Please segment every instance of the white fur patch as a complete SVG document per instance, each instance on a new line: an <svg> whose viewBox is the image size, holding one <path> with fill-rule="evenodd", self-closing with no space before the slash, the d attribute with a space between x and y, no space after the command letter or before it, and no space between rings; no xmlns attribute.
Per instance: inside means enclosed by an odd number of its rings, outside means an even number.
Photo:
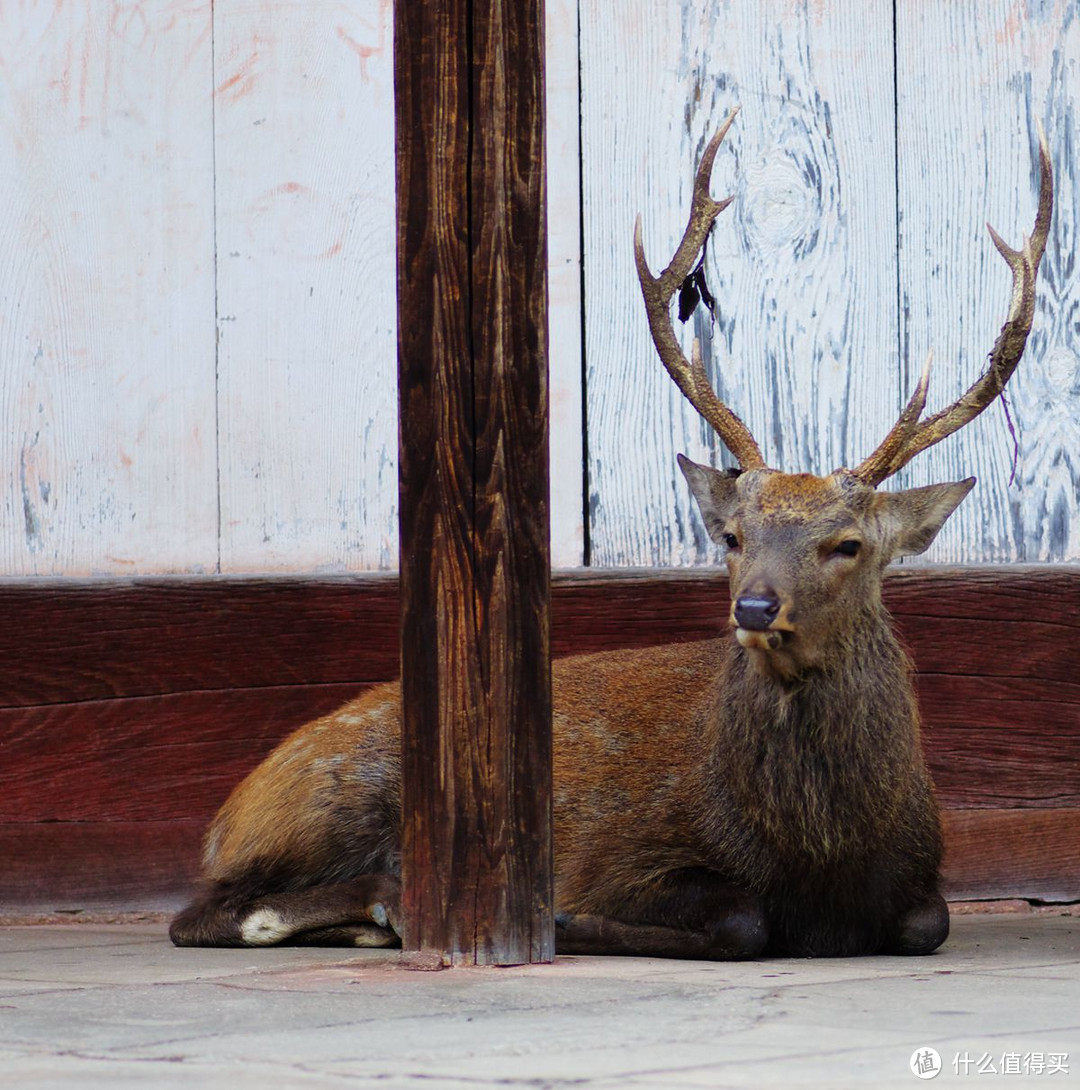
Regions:
<svg viewBox="0 0 1080 1090"><path fill-rule="evenodd" d="M264 907L255 910L240 924L241 939L247 944L253 946L272 945L291 935L291 930L281 915L273 909Z"/></svg>

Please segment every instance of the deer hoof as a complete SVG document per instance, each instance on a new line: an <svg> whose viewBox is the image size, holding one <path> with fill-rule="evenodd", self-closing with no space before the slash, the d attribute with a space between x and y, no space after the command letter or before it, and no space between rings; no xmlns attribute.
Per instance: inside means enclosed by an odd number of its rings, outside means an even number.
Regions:
<svg viewBox="0 0 1080 1090"><path fill-rule="evenodd" d="M758 958L765 952L769 936L767 923L763 912L756 899L747 897L744 902L732 908L712 930L712 941L714 948L714 955L726 959L742 960Z"/></svg>
<svg viewBox="0 0 1080 1090"><path fill-rule="evenodd" d="M886 952L904 955L926 955L938 948L947 938L949 931L949 915L946 903L940 895L935 894L907 912L900 920L897 938Z"/></svg>

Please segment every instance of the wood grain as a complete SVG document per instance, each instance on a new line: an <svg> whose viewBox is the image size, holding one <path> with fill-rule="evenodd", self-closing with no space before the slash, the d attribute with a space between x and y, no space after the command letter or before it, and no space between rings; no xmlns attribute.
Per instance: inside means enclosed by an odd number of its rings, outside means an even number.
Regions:
<svg viewBox="0 0 1080 1090"><path fill-rule="evenodd" d="M117 7L107 23L92 5L5 4L0 57L0 278L0 529L0 572L11 575L125 573L150 565L158 572L212 567L216 560L216 475L214 435L213 224L213 118L208 94L212 66L209 6L155 4L137 10Z"/></svg>
<svg viewBox="0 0 1080 1090"><path fill-rule="evenodd" d="M275 744L301 723L331 711L363 690L364 685L352 684L173 693L168 695L0 710L0 740L5 760L0 776L0 823L171 821L209 821L233 788Z"/></svg>
<svg viewBox="0 0 1080 1090"><path fill-rule="evenodd" d="M205 824L197 820L182 821L23 823L0 823L0 859L4 859L4 872L0 884L0 906L9 910L79 911L97 908L115 910L175 910L189 898L198 878L199 848Z"/></svg>
<svg viewBox="0 0 1080 1090"><path fill-rule="evenodd" d="M918 484L977 475L979 488L946 526L928 556L937 562L1074 560L1080 550L1080 411L1080 285L1074 272L1080 216L1080 176L1072 143L1080 121L1080 17L1075 4L928 5L908 0L897 4L898 180L902 215L899 240L901 304L906 382L911 389L929 347L937 360L928 408L932 411L952 401L976 379L1008 310L1011 277L983 227L988 220L1013 246L1032 230L1037 199L1036 124L1042 122L1050 144L1056 179L1055 213L1040 273L1034 329L1007 396L1018 444L1016 478L1011 480L1015 444L1006 412L996 404L960 433L915 460L899 482Z"/></svg>
<svg viewBox="0 0 1080 1090"><path fill-rule="evenodd" d="M713 464L730 461L664 375L648 337L631 255L631 228L636 212L643 213L646 252L655 269L666 263L685 223L693 173L705 141L732 104L743 106L714 168L713 193L737 198L715 226L706 269L720 308L715 329L702 314L685 332L703 339L706 365L723 399L748 422L769 464L790 471L828 471L871 450L898 409L894 255L880 242L894 231L892 67L892 17L889 5L684 3L636 4L618 10L597 1L582 3L583 201L585 227L588 436L592 556L598 565L679 565L697 563L715 555L675 465L676 451Z"/></svg>
<svg viewBox="0 0 1080 1090"><path fill-rule="evenodd" d="M951 810L944 813L946 848L944 864L944 893L949 900L985 900L1012 897L1051 902L1080 901L1080 808L1045 810Z"/></svg>
<svg viewBox="0 0 1080 1090"><path fill-rule="evenodd" d="M19 866L0 876L0 905L77 905L84 889L105 904L143 907L162 898L178 899L195 869L196 833L172 861L159 844L175 822L201 828L235 785L285 734L376 682L397 676L397 586L394 578L374 575L328 579L97 580L68 589L65 582L22 581L0 585L0 846ZM945 570L904 568L887 575L884 596L918 668L917 681L925 723L924 742L948 821L965 814L959 833L949 832L951 896L1080 897L1076 841L1080 809L1080 684L1074 654L1080 643L1080 569L1052 566ZM727 580L717 571L625 571L561 573L552 592L552 644L556 654L706 638L725 631Z"/></svg>
<svg viewBox="0 0 1080 1090"><path fill-rule="evenodd" d="M215 4L215 126L222 572L396 568L397 477L396 472L393 113L391 0L356 4L330 0Z"/></svg>
<svg viewBox="0 0 1080 1090"><path fill-rule="evenodd" d="M721 309L714 331L698 323L720 392L749 423L771 464L786 470L825 471L869 454L898 413L931 345L938 358L931 408L955 397L973 380L1005 315L1010 277L982 227L988 218L1014 242L1031 229L1034 209L1034 122L1041 117L1050 135L1058 182L1058 207L1041 277L1036 329L1010 393L1023 446L1017 482L1009 486L1012 443L1003 411L995 406L958 438L919 459L897 485L978 475L982 484L935 544L930 558L950 562L1062 560L1080 557L1080 494L1076 456L1080 415L1080 343L1076 329L1077 285L1070 271L1080 204L1075 158L1068 151L1080 94L1080 21L1074 5L896 5L895 60L892 4L859 5L684 3L665 5L582 4L583 181L590 535L594 558L601 564L692 564L712 554L674 466L676 449L700 460L725 461L658 368L641 316L628 247L634 212L645 212L646 250L659 265L681 232L690 177L708 130L736 100L744 107L715 170L714 191L737 196L714 230L709 268Z"/></svg>
<svg viewBox="0 0 1080 1090"><path fill-rule="evenodd" d="M987 219L1016 242L1034 212L1034 120L1045 123L1059 184L1034 331L1010 393L1021 454L1013 484L1010 426L999 406L916 462L897 485L977 474L981 483L932 548L936 562L1080 561L1080 352L1075 269L1080 186L1069 136L1078 129L1080 21L1075 3L943 5L877 0L854 6L790 0L757 3L554 0L548 4L552 413L552 551L559 565L584 561L586 505L598 564L699 564L714 556L673 460L678 449L704 461L724 459L657 366L641 315L629 246L634 213L644 212L648 252L655 264L681 230L691 172L708 130L736 99L744 108L715 172L714 191L737 194L710 243L710 277L722 303L715 331L698 324L719 389L749 419L771 460L787 469L826 469L865 455L881 437L932 345L938 359L930 406L939 407L972 380L1005 314L1009 276L981 226ZM388 0L204 0L116 9L108 19L85 5L7 4L0 52L6 108L0 127L0 431L6 476L0 495L0 572L10 575L390 569L396 559L392 105ZM581 379L583 322L589 376Z"/></svg>
<svg viewBox="0 0 1080 1090"><path fill-rule="evenodd" d="M0 295L7 301L0 329L0 432L7 475L0 496L0 572L13 575L113 573L388 570L397 564L393 118L390 0L220 0L114 11L58 4L7 5L0 53L6 109L0 125ZM559 229L552 234L555 422L561 436L554 461L553 544L560 564L582 563L580 260L578 220L576 11L566 2L550 5L559 66L552 92L557 163L551 178Z"/></svg>
<svg viewBox="0 0 1080 1090"><path fill-rule="evenodd" d="M395 8L395 88L397 145L402 705L402 942L405 950L434 955L447 964L510 964L553 960L549 596L546 179L545 165L543 4L537 0L440 0Z"/></svg>
<svg viewBox="0 0 1080 1090"><path fill-rule="evenodd" d="M558 567L582 566L585 562L583 491L584 434L582 364L582 251L580 221L579 57L577 47L578 0L545 0L546 18L545 50L548 217L549 351L550 451L550 485L551 563Z"/></svg>
<svg viewBox="0 0 1080 1090"><path fill-rule="evenodd" d="M0 707L67 704L179 692L266 688L292 684L370 683L399 675L397 579L374 574L334 579L170 579L0 582Z"/></svg>

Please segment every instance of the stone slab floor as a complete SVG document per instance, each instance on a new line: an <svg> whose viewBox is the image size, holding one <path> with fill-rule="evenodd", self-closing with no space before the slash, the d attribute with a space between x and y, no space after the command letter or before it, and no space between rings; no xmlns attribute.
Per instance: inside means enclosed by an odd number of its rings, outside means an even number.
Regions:
<svg viewBox="0 0 1080 1090"><path fill-rule="evenodd" d="M941 1057L935 1087L1080 1087L1080 919L1073 909L954 915L952 936L943 951L923 959L776 960L753 963L706 963L641 959L566 957L549 967L428 971L402 968L395 953L291 948L256 950L178 950L168 943L162 922L0 926L0 1087L9 1088L338 1088L441 1090L493 1087L677 1088L776 1087L913 1087L921 1084L911 1065L934 1068L932 1049Z"/></svg>

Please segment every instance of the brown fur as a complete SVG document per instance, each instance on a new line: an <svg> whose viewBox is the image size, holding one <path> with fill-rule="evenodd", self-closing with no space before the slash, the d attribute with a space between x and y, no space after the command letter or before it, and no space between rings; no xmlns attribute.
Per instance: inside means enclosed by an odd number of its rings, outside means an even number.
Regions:
<svg viewBox="0 0 1080 1090"><path fill-rule="evenodd" d="M782 606L769 632L782 641L775 649L754 642L764 633L739 631L740 638L574 657L554 663L554 795L557 932L559 950L713 957L754 956L764 950L802 954L854 954L888 950L925 953L944 939L948 920L936 888L941 846L937 809L920 750L910 666L892 633L879 596L882 570L894 554L925 547L971 483L880 495L843 473L824 478L759 471L732 477L682 462L713 536L737 535L739 545L729 552L733 603L747 592L775 594ZM214 945L290 940L377 944L394 941L400 837L400 690L396 684L381 687L291 735L231 794L206 835L204 894L173 922L174 942ZM856 558L835 553L838 542L859 540Z"/></svg>

